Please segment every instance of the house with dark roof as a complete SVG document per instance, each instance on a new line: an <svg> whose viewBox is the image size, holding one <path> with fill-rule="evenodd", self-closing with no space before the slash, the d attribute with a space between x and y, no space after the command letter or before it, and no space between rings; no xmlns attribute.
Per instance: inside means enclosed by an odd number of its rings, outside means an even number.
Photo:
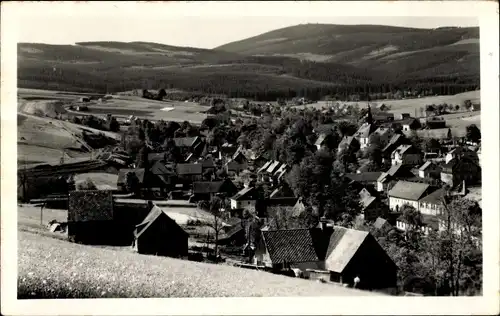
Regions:
<svg viewBox="0 0 500 316"><path fill-rule="evenodd" d="M400 145L392 152L391 157L391 164L393 165L397 164L420 165L423 161L423 153L413 145Z"/></svg>
<svg viewBox="0 0 500 316"><path fill-rule="evenodd" d="M366 123L364 123L353 136L356 140L357 139L360 145L360 149L363 149L369 146L369 139L371 134L375 131L376 127L374 124Z"/></svg>
<svg viewBox="0 0 500 316"><path fill-rule="evenodd" d="M411 167L408 165L397 164L392 166L388 171L382 173L377 180L377 192L381 192L389 190L398 180L409 179L414 177L414 175L411 171Z"/></svg>
<svg viewBox="0 0 500 316"><path fill-rule="evenodd" d="M378 137L378 138L380 141L381 146L384 147L388 144L392 137L393 137L394 133L392 129L387 127L379 126L373 133L374 137Z"/></svg>
<svg viewBox="0 0 500 316"><path fill-rule="evenodd" d="M147 254L174 257L183 257L188 255L188 235L173 219L168 216L164 210L154 205L144 220L135 227L134 234L134 240L132 246L134 250L141 254Z"/></svg>
<svg viewBox="0 0 500 316"><path fill-rule="evenodd" d="M127 175L130 173L134 174L137 178L139 183L139 190L144 193L143 190L159 190L162 192L166 192L173 184L175 177L174 173L159 162L156 162L147 172L144 168L130 169L120 169L118 175L117 184L117 188L122 191L127 191Z"/></svg>
<svg viewBox="0 0 500 316"><path fill-rule="evenodd" d="M363 185L366 185L375 186L377 183L378 178L382 175L382 172L363 172L361 173L348 173L344 176L353 181L357 182Z"/></svg>
<svg viewBox="0 0 500 316"><path fill-rule="evenodd" d="M380 216L384 216L388 211L388 206L383 203L378 197L371 195L365 188L359 192L361 207L361 213L364 220L368 222L372 222L376 220L376 218Z"/></svg>
<svg viewBox="0 0 500 316"><path fill-rule="evenodd" d="M428 160L418 169L419 171L419 177L422 178L427 178L438 179L440 178L441 168L439 165L429 160Z"/></svg>
<svg viewBox="0 0 500 316"><path fill-rule="evenodd" d="M426 195L430 193L433 189L429 184L404 181L398 181L392 188L388 193L389 201L389 209L398 213L402 206L407 204L413 206L417 211L419 208L419 200Z"/></svg>
<svg viewBox="0 0 500 316"><path fill-rule="evenodd" d="M185 151L192 152L202 141L201 137L197 136L195 137L178 137L173 139L175 143L176 146Z"/></svg>
<svg viewBox="0 0 500 316"><path fill-rule="evenodd" d="M383 161L390 160L392 152L398 147L401 145L408 144L410 143L408 139L403 135L399 134L394 134L389 141L382 151Z"/></svg>
<svg viewBox="0 0 500 316"><path fill-rule="evenodd" d="M293 268L305 271L313 269L328 271L330 281L352 285L357 276L360 280L358 287L364 289L378 289L395 287L397 282L397 267L387 254L370 233L331 225L322 221L316 228L307 229L263 230L255 251L254 263L268 267L276 270Z"/></svg>
<svg viewBox="0 0 500 316"><path fill-rule="evenodd" d="M481 168L478 164L471 160L463 157L464 158L455 158L451 160L447 163L442 166L441 175L441 181L453 187L465 181L465 185L473 185L477 184L481 182Z"/></svg>
<svg viewBox="0 0 500 316"><path fill-rule="evenodd" d="M360 147L361 146L358 140L353 136L345 136L341 141L338 147L338 152L340 152L344 150L350 150L354 152L358 150Z"/></svg>
<svg viewBox="0 0 500 316"><path fill-rule="evenodd" d="M253 187L245 187L233 196L230 198L231 208L232 209L241 209L245 208L250 209L255 209L256 202L258 197L257 194L257 190Z"/></svg>
<svg viewBox="0 0 500 316"><path fill-rule="evenodd" d="M444 210L444 204L443 200L446 195L446 191L444 188L440 188L429 194L425 196L419 200L419 206L418 210L419 210L421 214L437 216L443 214Z"/></svg>
<svg viewBox="0 0 500 316"><path fill-rule="evenodd" d="M403 131L406 132L420 129L421 128L421 124L420 121L414 118L409 118L407 119L406 119L401 122L402 128Z"/></svg>
<svg viewBox="0 0 500 316"><path fill-rule="evenodd" d="M176 164L176 171L178 178L179 178L184 182L188 184L190 184L193 182L202 180L203 165L200 163L186 163L182 164Z"/></svg>
<svg viewBox="0 0 500 316"><path fill-rule="evenodd" d="M385 219L381 217L378 217L373 224L373 226L377 231L379 233L383 235L387 234L387 233L393 229L393 226Z"/></svg>
<svg viewBox="0 0 500 316"><path fill-rule="evenodd" d="M196 201L210 201L212 197L218 195L228 197L232 196L238 191L236 187L231 180L227 179L221 181L215 181L193 182L193 197L189 200Z"/></svg>

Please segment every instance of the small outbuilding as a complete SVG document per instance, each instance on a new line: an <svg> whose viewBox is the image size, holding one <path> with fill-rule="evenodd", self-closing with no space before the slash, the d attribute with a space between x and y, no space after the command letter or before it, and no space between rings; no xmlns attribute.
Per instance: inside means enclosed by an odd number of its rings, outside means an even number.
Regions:
<svg viewBox="0 0 500 316"><path fill-rule="evenodd" d="M137 225L134 231L134 239L132 247L136 251L141 254L147 254L174 257L183 257L188 255L188 239L189 235L171 218L167 215L165 211L154 204L152 209L143 221Z"/></svg>

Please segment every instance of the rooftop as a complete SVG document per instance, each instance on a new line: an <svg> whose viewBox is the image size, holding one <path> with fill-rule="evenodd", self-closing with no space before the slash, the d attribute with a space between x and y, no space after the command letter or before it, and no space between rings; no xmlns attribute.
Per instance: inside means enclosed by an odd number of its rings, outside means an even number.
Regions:
<svg viewBox="0 0 500 316"><path fill-rule="evenodd" d="M430 187L429 184L412 182L404 181L398 181L390 191L389 190L388 196L391 197L404 199L413 201L417 201L422 198L422 197Z"/></svg>

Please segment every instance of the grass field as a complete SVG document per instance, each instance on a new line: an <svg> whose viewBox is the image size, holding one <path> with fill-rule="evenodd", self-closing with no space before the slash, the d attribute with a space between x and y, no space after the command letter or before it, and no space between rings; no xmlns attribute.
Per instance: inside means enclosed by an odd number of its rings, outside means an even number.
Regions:
<svg viewBox="0 0 500 316"><path fill-rule="evenodd" d="M380 104L385 104L391 107L389 112L394 113L408 113L412 116L415 116L415 110L417 110L417 116L420 108L433 104L437 105L445 103L455 105L462 105L465 100L470 100L474 103L480 103L480 90L472 91L454 95L436 96L427 97L411 99L397 100L381 100L368 102L373 106ZM328 101L321 101L319 102L303 106L296 106L299 108L305 108L303 107L321 109L328 106ZM357 104L361 107L366 107L367 102L347 102L341 101L340 104L349 104L353 105Z"/></svg>
<svg viewBox="0 0 500 316"><path fill-rule="evenodd" d="M117 190L117 185L118 175L114 174L105 173L99 172L92 172L90 173L79 174L75 176L75 182L77 183L81 181L85 181L88 177L96 186L100 190Z"/></svg>
<svg viewBox="0 0 500 316"><path fill-rule="evenodd" d="M177 259L135 254L126 249L108 249L75 244L29 232L21 231L18 235L19 239L18 260L18 298L121 298L134 297L139 298L158 297L231 297L274 296L360 296L381 294L348 289L334 284L325 284L223 265L193 262Z"/></svg>

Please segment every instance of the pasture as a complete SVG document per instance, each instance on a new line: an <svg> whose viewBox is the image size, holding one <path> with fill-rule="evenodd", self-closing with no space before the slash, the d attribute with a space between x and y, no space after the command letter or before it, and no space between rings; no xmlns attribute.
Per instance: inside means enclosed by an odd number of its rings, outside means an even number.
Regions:
<svg viewBox="0 0 500 316"><path fill-rule="evenodd" d="M465 100L471 100L472 103L480 103L480 90L473 91L452 95L434 96L411 99L395 100L383 100L352 102L339 101L340 104L357 105L361 108L366 107L368 102L373 106L384 104L390 106L389 112L394 113L408 113L412 116L415 116L415 111L417 111L417 115L419 115L419 109L428 105L434 104L437 105L445 103L455 105L462 105ZM334 104L338 101L319 101L315 103L301 106L295 106L298 108L311 108L322 109L330 104Z"/></svg>
<svg viewBox="0 0 500 316"><path fill-rule="evenodd" d="M139 297L143 298L162 297L240 297L263 296L362 296L383 295L379 293L348 289L336 284L326 284L224 265L219 265L155 256L141 255L131 252L129 248L112 249L75 244L31 232L21 231L18 235L18 298L116 298Z"/></svg>

